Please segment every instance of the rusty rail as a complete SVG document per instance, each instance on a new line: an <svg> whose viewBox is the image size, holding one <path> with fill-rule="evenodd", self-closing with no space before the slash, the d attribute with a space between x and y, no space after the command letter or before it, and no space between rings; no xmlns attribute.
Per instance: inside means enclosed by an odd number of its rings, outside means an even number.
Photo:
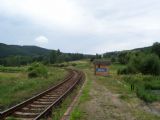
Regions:
<svg viewBox="0 0 160 120"><path fill-rule="evenodd" d="M57 85L53 87L52 87L45 91L23 102L8 109L0 113L0 120L2 120L9 116L12 116L16 118L28 120L38 120L42 118L47 117L50 115L51 115L52 109L59 104L62 100L64 98L69 94L80 81L84 79L84 75L82 72L75 70L70 70L69 69L70 73L64 80L64 81Z"/></svg>

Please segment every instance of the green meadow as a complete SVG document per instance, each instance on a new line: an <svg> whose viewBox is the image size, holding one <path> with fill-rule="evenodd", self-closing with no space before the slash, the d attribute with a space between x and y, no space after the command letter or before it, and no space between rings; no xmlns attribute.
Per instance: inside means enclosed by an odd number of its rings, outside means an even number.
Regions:
<svg viewBox="0 0 160 120"><path fill-rule="evenodd" d="M27 71L28 67L26 66L24 67L1 67L0 70L0 111L1 111L26 99L48 88L49 87L54 85L60 82L64 78L67 73L67 71L63 69L54 67L47 67L48 73L48 77L44 78L45 77L40 77L30 78L28 77L28 73Z"/></svg>

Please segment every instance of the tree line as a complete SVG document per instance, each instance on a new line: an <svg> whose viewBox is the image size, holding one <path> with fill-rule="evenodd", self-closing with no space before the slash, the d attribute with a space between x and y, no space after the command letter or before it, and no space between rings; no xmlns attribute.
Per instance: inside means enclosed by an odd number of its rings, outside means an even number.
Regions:
<svg viewBox="0 0 160 120"><path fill-rule="evenodd" d="M148 75L160 75L160 43L156 42L150 47L149 47L138 49L128 51L116 52L115 53L113 52L108 55L104 56L107 58L110 58L112 62L116 62L124 65L127 66L118 70L118 74L135 74L140 73Z"/></svg>
<svg viewBox="0 0 160 120"><path fill-rule="evenodd" d="M0 65L7 66L18 66L25 65L35 62L42 62L44 64L50 64L59 63L72 61L88 58L92 57L90 55L86 55L78 53L62 53L59 49L57 50L52 50L49 54L45 55L39 55L31 56L27 56L17 55L11 56L0 58Z"/></svg>

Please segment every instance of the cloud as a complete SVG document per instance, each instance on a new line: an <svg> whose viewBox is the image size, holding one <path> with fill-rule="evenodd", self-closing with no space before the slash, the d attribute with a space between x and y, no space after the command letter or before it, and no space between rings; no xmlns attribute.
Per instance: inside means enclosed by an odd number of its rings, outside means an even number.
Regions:
<svg viewBox="0 0 160 120"><path fill-rule="evenodd" d="M160 0L99 0L101 1L93 0L0 0L0 39L4 39L8 40L8 43L16 43L12 41L24 40L22 41L25 42L20 44L34 44L41 43L41 46L45 44L45 47L52 49L61 49L65 52L78 52L93 53L127 49L131 49L137 47L147 46L151 44L156 41L160 41L160 14L158 13L160 10ZM32 42L33 37L39 35L39 33L46 35L49 40L50 44L47 44L46 40L39 42ZM2 20L2 16L6 17ZM45 36L42 37L44 40Z"/></svg>
<svg viewBox="0 0 160 120"><path fill-rule="evenodd" d="M1 10L7 14L15 16L20 16L18 15L25 17L30 20L37 23L38 24L43 25L48 27L52 27L54 26L58 28L59 29L77 29L75 28L82 26L80 25L83 20L82 15L83 14L81 9L73 2L66 0L25 0L12 0L14 1L6 0L1 0L3 1L1 5L0 4Z"/></svg>
<svg viewBox="0 0 160 120"><path fill-rule="evenodd" d="M35 38L35 41L36 43L41 45L46 44L48 43L48 39L44 36L39 36Z"/></svg>

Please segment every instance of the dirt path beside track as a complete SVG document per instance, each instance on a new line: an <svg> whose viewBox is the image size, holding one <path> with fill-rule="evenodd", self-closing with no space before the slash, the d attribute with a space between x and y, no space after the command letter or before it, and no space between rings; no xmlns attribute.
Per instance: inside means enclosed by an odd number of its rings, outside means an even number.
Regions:
<svg viewBox="0 0 160 120"><path fill-rule="evenodd" d="M142 101L140 100L137 101L139 102L131 103L127 102L120 98L121 94L117 94L110 91L112 90L107 89L107 87L101 84L97 83L97 80L93 80L91 89L90 90L90 97L92 98L81 106L84 110L85 112L85 116L83 119L85 118L85 120L159 120L160 117L156 116L154 116L153 111L154 113L153 109L151 112L151 108ZM136 98L134 99L139 99L137 98Z"/></svg>

